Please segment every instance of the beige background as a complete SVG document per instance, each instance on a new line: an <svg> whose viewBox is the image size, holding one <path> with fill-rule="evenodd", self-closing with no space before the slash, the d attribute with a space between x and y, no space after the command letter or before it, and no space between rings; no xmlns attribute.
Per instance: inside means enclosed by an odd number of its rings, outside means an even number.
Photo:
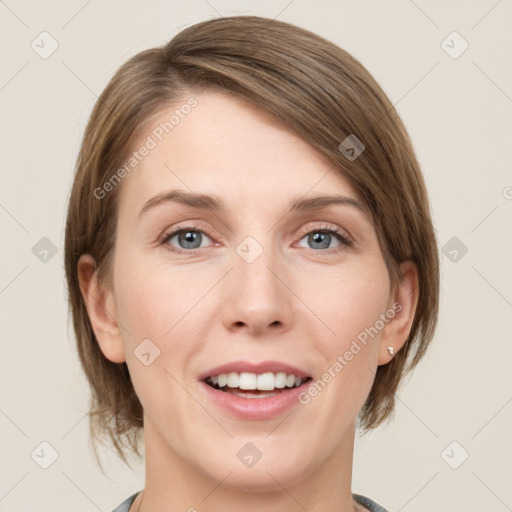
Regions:
<svg viewBox="0 0 512 512"><path fill-rule="evenodd" d="M370 496L394 512L461 511L512 511L511 435L512 397L510 320L512 316L512 175L511 171L512 111L512 4L510 0L454 1L399 0L391 1L231 1L214 0L134 2L87 0L37 2L0 0L1 66L0 70L1 148L0 222L3 234L0 285L1 326L0 453L0 511L109 511L143 485L143 468L128 469L112 455L105 454L107 477L97 468L88 445L86 413L88 390L78 364L66 307L63 265L63 232L66 204L81 136L94 101L118 66L136 52L164 42L189 24L219 15L256 14L291 22L324 36L352 53L373 73L399 111L411 135L429 187L440 248L455 237L442 256L442 296L440 326L430 352L399 394L395 422L357 442L354 466L353 490ZM42 49L40 33L46 30L59 46L46 60L30 47L33 40ZM463 47L456 35L441 43L455 30L470 46L457 59L449 56ZM59 456L47 470L39 465L51 462L49 448L39 443L49 442ZM42 253L46 236L56 247L56 255ZM45 50L51 49L51 39L45 39ZM462 256L461 243L468 249Z"/></svg>

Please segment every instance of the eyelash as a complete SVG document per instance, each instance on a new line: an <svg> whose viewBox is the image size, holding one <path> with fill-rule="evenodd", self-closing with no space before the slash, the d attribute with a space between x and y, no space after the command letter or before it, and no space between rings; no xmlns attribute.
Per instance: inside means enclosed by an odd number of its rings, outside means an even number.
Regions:
<svg viewBox="0 0 512 512"><path fill-rule="evenodd" d="M299 241L307 235L313 233L327 233L335 236L341 244L347 247L353 247L353 242L338 229L328 226L321 226L317 228L306 230L301 230ZM206 235L212 240L211 236L197 225L189 224L183 226L179 226L171 232L165 233L160 237L161 245L167 244L173 237L182 232L191 231L196 231ZM187 253L189 254L200 249L192 249L188 250L180 249L170 245L168 245L169 250L179 253ZM341 249L337 246L336 248L326 249L317 249L305 248L316 253L321 252L325 252L329 254L333 251L337 252Z"/></svg>

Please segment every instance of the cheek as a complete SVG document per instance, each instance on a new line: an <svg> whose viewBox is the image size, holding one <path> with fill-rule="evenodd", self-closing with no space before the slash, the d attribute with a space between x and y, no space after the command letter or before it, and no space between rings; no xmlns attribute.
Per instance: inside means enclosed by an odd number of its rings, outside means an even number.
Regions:
<svg viewBox="0 0 512 512"><path fill-rule="evenodd" d="M125 257L117 262L116 302L120 323L127 328L122 329L122 333L128 365L136 391L143 405L149 409L155 404L169 402L169 394L176 393L173 400L178 401L180 387L175 385L173 377L182 383L187 379L186 370L190 360L198 350L205 334L201 335L201 318L203 322L212 313L203 309L209 306L208 301L200 301L212 286L210 280L199 279L197 273L183 267L171 269L169 266L141 256L129 257L125 252ZM149 352L150 356L145 358L153 361L147 367L139 356Z"/></svg>
<svg viewBox="0 0 512 512"><path fill-rule="evenodd" d="M328 276L315 276L315 282L318 290L322 289L322 293L309 293L308 301L310 306L334 333L337 349L343 348L344 346L378 321L381 314L385 313L389 299L390 285L386 268L377 261L363 265L337 269Z"/></svg>
<svg viewBox="0 0 512 512"><path fill-rule="evenodd" d="M309 294L311 302L307 303L328 328L322 330L325 334L319 337L318 320L308 323L309 336L316 341L316 348L321 357L321 365L324 370L315 389L311 390L310 396L303 397L305 402L311 401L316 415L322 418L325 423L338 425L349 417L355 416L366 399L372 384L378 360L378 341L381 335L374 328L381 314L385 314L389 299L390 285L386 267L382 261L373 260L365 265L338 268L328 276L315 276L316 286L322 286L323 293Z"/></svg>
<svg viewBox="0 0 512 512"><path fill-rule="evenodd" d="M183 268L171 270L164 264L155 262L142 256L137 258L126 257L118 260L118 278L116 284L116 301L120 321L125 323L129 331L137 337L145 337L158 339L162 341L172 336L173 331L188 323L187 316L194 307L200 297L207 291L209 283L200 283L191 272Z"/></svg>
<svg viewBox="0 0 512 512"><path fill-rule="evenodd" d="M122 330L122 334L129 371L137 395L142 404L146 414L155 421L158 416L164 418L176 415L176 409L186 410L191 404L179 383L185 382L185 370L191 357L197 352L196 340L201 339L194 333L197 323L190 320L200 311L200 307L194 307L200 297L205 293L207 284L190 286L192 277L181 269L171 272L168 267L153 263L150 259L124 257L117 262L116 303L120 322L127 328ZM178 428L178 420L173 428Z"/></svg>
<svg viewBox="0 0 512 512"><path fill-rule="evenodd" d="M371 271L370 266L365 267L366 271L350 269L339 270L336 279L331 275L329 280L316 280L316 284L323 284L323 294L310 294L311 300L308 304L311 308L329 329L323 329L325 335L319 336L318 319L309 323L307 327L311 339L315 339L317 352L320 356L321 366L324 371L315 383L302 398L302 403L312 411L305 419L307 425L322 424L326 430L321 432L326 436L339 436L357 414L367 397L372 385L378 358L378 347L379 333L372 329L379 320L381 314L385 314L389 298L389 282L386 269L376 264Z"/></svg>

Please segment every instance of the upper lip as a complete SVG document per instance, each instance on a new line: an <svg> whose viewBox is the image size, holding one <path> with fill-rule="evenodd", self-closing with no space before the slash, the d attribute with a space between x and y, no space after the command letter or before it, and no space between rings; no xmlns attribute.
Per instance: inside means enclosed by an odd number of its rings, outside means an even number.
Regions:
<svg viewBox="0 0 512 512"><path fill-rule="evenodd" d="M232 372L240 373L245 372L259 374L270 372L275 373L283 372L289 375L292 374L303 379L311 376L305 371L295 366L282 362L269 360L257 363L245 361L233 361L210 369L204 372L199 375L199 380L204 380L208 377L216 376Z"/></svg>

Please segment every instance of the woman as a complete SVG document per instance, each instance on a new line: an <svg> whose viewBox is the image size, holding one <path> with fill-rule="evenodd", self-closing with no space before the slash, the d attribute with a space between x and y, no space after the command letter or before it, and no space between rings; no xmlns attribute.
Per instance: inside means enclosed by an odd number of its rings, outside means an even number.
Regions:
<svg viewBox="0 0 512 512"><path fill-rule="evenodd" d="M120 68L99 98L85 132L70 198L66 229L65 266L79 355L92 390L90 422L93 439L109 438L123 459L127 449L138 454L143 433L146 474L145 488L124 501L114 512L250 510L254 511L385 511L377 502L351 491L352 461L356 426L366 433L392 416L398 384L421 360L433 336L437 319L439 283L438 253L424 181L407 134L390 101L366 69L345 51L316 35L289 24L251 15L209 20L185 29L164 46L139 53Z"/></svg>

